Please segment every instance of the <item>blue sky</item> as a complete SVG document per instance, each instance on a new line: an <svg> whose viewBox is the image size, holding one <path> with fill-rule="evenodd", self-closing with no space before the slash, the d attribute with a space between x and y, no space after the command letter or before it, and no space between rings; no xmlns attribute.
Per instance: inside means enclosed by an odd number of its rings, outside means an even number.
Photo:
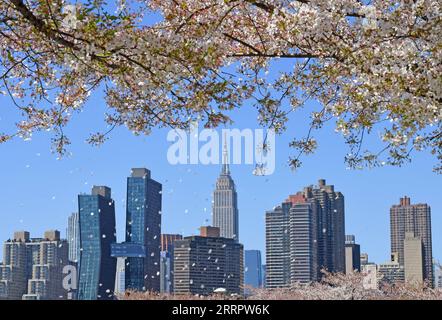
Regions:
<svg viewBox="0 0 442 320"><path fill-rule="evenodd" d="M73 143L70 147L73 156L57 160L57 155L50 152L50 133L36 133L31 141L16 140L0 145L0 241L6 240L17 230L29 230L32 236L39 237L46 229L58 229L65 233L68 215L77 209L77 194L90 191L92 185L109 185L112 189L113 197L116 201L118 240L122 241L124 232L126 179L132 167L148 167L152 172L152 177L163 184L163 233L198 234L197 227L211 222L211 199L215 181L220 171L220 165L170 165L167 160L167 149L170 144L166 139L167 130L156 130L149 136L135 136L124 128L118 128L112 133L110 141L97 148L83 142L89 133L105 127L101 117L106 108L100 92L96 92L88 102L84 112L76 115L67 131ZM288 143L294 135L303 135L305 131L305 111L293 115L287 133L276 137L276 171L269 177L253 176L251 165L231 165L231 172L237 186L240 218L240 240L247 249L259 249L265 251L265 237L264 214L291 194L301 190L304 186L316 183L319 178L324 178L345 195L346 213L346 234L355 234L363 252L368 252L371 261L384 262L389 258L389 206L399 202L400 196L409 195L413 202L426 202L432 206L433 253L436 258L442 258L441 212L442 208L440 177L431 171L435 159L424 153L416 154L412 163L401 168L388 167L361 171L346 170L343 158L347 150L340 135L336 134L329 125L317 136L320 143L318 153L304 159L304 166L295 173L287 165L287 158L294 151L288 148ZM257 128L256 111L246 104L241 110L233 112L234 128ZM7 130L18 118L13 106L6 97L0 97L0 131Z"/></svg>

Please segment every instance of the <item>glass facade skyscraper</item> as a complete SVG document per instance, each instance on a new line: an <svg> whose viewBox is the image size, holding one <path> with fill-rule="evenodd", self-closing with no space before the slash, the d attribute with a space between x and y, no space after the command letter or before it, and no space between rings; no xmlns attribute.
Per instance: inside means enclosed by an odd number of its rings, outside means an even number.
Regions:
<svg viewBox="0 0 442 320"><path fill-rule="evenodd" d="M69 216L68 221L67 235L67 239L69 246L69 260L76 263L78 262L80 253L80 243L79 238L80 240L79 227L79 216L78 212L74 212Z"/></svg>
<svg viewBox="0 0 442 320"><path fill-rule="evenodd" d="M142 291L160 291L160 254L162 185L158 182L152 179L149 170L144 168L134 168L132 172L131 176L127 178L127 198L126 221L126 243L142 245L146 253L146 258L127 257L125 280L126 278L126 289Z"/></svg>
<svg viewBox="0 0 442 320"><path fill-rule="evenodd" d="M245 266L244 281L245 285L255 288L262 288L262 269L261 252L258 250L245 250Z"/></svg>
<svg viewBox="0 0 442 320"><path fill-rule="evenodd" d="M124 243L113 243L111 246L111 256L117 260L117 266L116 285L115 292L122 293L126 290L126 268L129 268L130 263L138 265L142 265L145 258L146 258L145 247L141 244L122 242Z"/></svg>
<svg viewBox="0 0 442 320"><path fill-rule="evenodd" d="M79 271L78 300L85 300L108 299L112 298L114 292L116 265L116 259L111 256L111 244L116 242L115 217L115 209L114 202L111 197L111 190L107 187L94 187L91 195L82 194L78 196L79 210L80 242L80 256Z"/></svg>

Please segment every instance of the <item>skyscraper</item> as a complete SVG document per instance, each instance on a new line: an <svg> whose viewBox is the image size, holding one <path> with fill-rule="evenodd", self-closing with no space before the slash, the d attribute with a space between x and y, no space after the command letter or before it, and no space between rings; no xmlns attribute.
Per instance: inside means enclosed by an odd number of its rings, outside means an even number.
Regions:
<svg viewBox="0 0 442 320"><path fill-rule="evenodd" d="M220 233L221 237L234 239L237 243L239 240L239 217L237 203L237 195L234 181L231 176L228 161L227 145L225 143L223 153L223 164L221 173L217 180L215 189L213 195L213 205L212 209L213 217L213 226L220 228Z"/></svg>
<svg viewBox="0 0 442 320"><path fill-rule="evenodd" d="M258 250L245 250L245 261L244 284L251 287L256 288L262 288L262 269L261 252Z"/></svg>
<svg viewBox="0 0 442 320"><path fill-rule="evenodd" d="M243 260L243 245L238 243L234 239L211 236L202 236L197 236L185 237L184 239L175 241L174 246L174 294L211 294L216 290L222 288L228 294L243 294L244 273Z"/></svg>
<svg viewBox="0 0 442 320"><path fill-rule="evenodd" d="M143 265L146 255L144 246L136 243L122 242L124 243L111 243L111 256L116 259L117 265L117 272L115 282L115 293L121 293L125 292L127 283L126 278L126 271L130 264L131 263L138 265Z"/></svg>
<svg viewBox="0 0 442 320"><path fill-rule="evenodd" d="M291 284L298 283L307 283L317 280L319 276L318 259L318 248L317 244L318 234L318 204L314 201L309 201L304 195L300 194L296 196L290 196L288 201L292 204L289 213L289 230L290 252L290 280Z"/></svg>
<svg viewBox="0 0 442 320"><path fill-rule="evenodd" d="M27 289L28 270L27 257L27 248L26 243L30 243L30 237L29 232L25 231L15 232L13 239L6 240L3 246L3 263L0 267L0 299L21 300Z"/></svg>
<svg viewBox="0 0 442 320"><path fill-rule="evenodd" d="M277 207L270 211L267 211L265 216L266 222L266 280L265 285L267 289L275 288L288 287L290 284L290 255L289 222L288 215L290 208L290 203L283 203L282 205Z"/></svg>
<svg viewBox="0 0 442 320"><path fill-rule="evenodd" d="M130 177L127 178L127 198L126 221L126 243L133 244L137 244L143 246L146 253L146 257L141 259L128 256L126 266L126 289L131 289L141 291L160 291L160 254L162 191L162 185L158 182L152 179L150 170L143 168L134 168Z"/></svg>
<svg viewBox="0 0 442 320"><path fill-rule="evenodd" d="M182 235L178 234L161 234L161 249L160 272L160 292L167 293L173 293L173 277L174 273L173 269L174 263L174 241L182 239Z"/></svg>
<svg viewBox="0 0 442 320"><path fill-rule="evenodd" d="M345 246L345 273L348 274L354 272L355 270L359 272L361 271L361 262L360 245L355 243L355 236L353 235L346 235Z"/></svg>
<svg viewBox="0 0 442 320"><path fill-rule="evenodd" d="M68 291L63 288L63 268L69 264L68 257L68 244L67 240L60 239L60 232L56 230L45 231L44 237L40 240L36 240L32 243L36 244L35 248L38 248L38 256L32 266L32 276L28 281L27 294L23 295L23 299L30 300L55 300L66 299Z"/></svg>
<svg viewBox="0 0 442 320"><path fill-rule="evenodd" d="M115 283L116 265L116 260L111 255L111 244L116 242L115 217L115 210L114 201L111 197L111 189L104 186L93 186L91 195L84 194L78 195L79 213L80 239L80 258L79 271L78 300L85 300L108 299L113 297Z"/></svg>
<svg viewBox="0 0 442 320"><path fill-rule="evenodd" d="M266 288L286 287L295 282L304 283L321 279L321 268L333 272L345 272L344 196L340 192L336 192L333 185L326 185L325 180L320 179L317 187L307 186L303 191L291 196L279 206L270 211L266 211L266 266L267 270L266 281Z"/></svg>
<svg viewBox="0 0 442 320"><path fill-rule="evenodd" d="M423 247L422 242L420 238L414 236L414 233L410 232L406 232L405 236L404 245L404 261L405 277L405 281L410 284L421 285L423 284Z"/></svg>
<svg viewBox="0 0 442 320"><path fill-rule="evenodd" d="M69 246L69 261L78 263L80 252L80 245L79 222L79 216L78 212L74 212L69 216L68 221L67 235L67 239Z"/></svg>
<svg viewBox="0 0 442 320"><path fill-rule="evenodd" d="M410 202L410 198L405 196L406 197L400 199L400 205L393 205L390 210L391 249L391 254L398 254L398 260L400 265L405 265L404 244L406 233L411 233L415 237L420 238L422 243L423 265L423 272L424 279L431 283L433 279L432 256L431 216L431 208L426 204L416 204L412 205Z"/></svg>
<svg viewBox="0 0 442 320"><path fill-rule="evenodd" d="M66 299L68 292L62 287L63 271L64 266L68 265L68 246L66 240L61 240L59 231L54 230L50 231L46 231L43 238L30 238L29 232L25 231L21 231L15 232L12 240L7 240L4 244L3 250L4 256L4 261L0 268L0 299L27 300L54 299Z"/></svg>
<svg viewBox="0 0 442 320"><path fill-rule="evenodd" d="M327 185L325 179L319 179L317 187L311 186L304 189L304 193L306 198L318 201L320 206L318 221L319 228L318 239L318 250L319 264L332 272L345 272L345 220L344 197L342 193L334 190L334 185Z"/></svg>
<svg viewBox="0 0 442 320"><path fill-rule="evenodd" d="M325 180L321 179L317 187L310 186L305 188L302 192L292 195L279 206L266 213L266 288L287 287L296 282L305 283L320 279L322 268L332 272L345 272L344 198L341 192L335 192L333 185L326 185Z"/></svg>

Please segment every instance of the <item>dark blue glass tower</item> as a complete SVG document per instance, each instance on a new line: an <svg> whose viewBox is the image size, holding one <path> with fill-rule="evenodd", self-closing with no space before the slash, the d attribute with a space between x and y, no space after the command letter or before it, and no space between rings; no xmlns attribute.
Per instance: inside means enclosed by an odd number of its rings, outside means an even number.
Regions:
<svg viewBox="0 0 442 320"><path fill-rule="evenodd" d="M126 224L126 243L136 244L144 246L146 258L132 257L128 257L126 261L126 269L125 273L126 285L126 289L142 291L160 291L160 261L161 215L162 185L151 178L150 171L144 168L132 169L132 174L127 180L127 201Z"/></svg>
<svg viewBox="0 0 442 320"><path fill-rule="evenodd" d="M261 252L258 250L245 250L245 273L244 282L246 286L249 286L254 288L258 288L262 287L262 269Z"/></svg>
<svg viewBox="0 0 442 320"><path fill-rule="evenodd" d="M115 281L116 265L116 259L111 257L111 244L116 242L115 217L115 213L114 202L111 198L111 192L110 188L103 186L98 187L94 186L91 195L78 195L79 211L80 245L79 281L78 282L78 299L81 300L111 299L113 297Z"/></svg>

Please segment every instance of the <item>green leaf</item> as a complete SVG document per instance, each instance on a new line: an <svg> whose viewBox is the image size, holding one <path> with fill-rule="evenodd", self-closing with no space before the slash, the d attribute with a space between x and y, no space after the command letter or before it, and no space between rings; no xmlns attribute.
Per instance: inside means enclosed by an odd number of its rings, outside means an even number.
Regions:
<svg viewBox="0 0 442 320"><path fill-rule="evenodd" d="M16 61L10 51L8 51L7 54L8 60L13 63L17 62Z"/></svg>

